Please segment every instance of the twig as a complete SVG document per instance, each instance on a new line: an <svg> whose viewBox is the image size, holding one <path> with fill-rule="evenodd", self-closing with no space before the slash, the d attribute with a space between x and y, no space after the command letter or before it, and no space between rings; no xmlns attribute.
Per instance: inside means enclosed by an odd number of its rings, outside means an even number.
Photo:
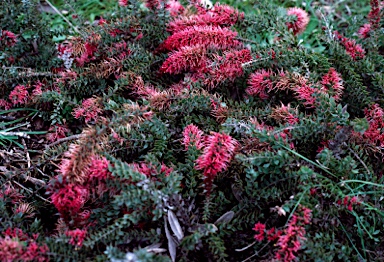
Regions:
<svg viewBox="0 0 384 262"><path fill-rule="evenodd" d="M75 32L76 32L80 35L84 35L67 19L67 18L63 16L61 12L48 0L45 0L45 1L59 16L73 28Z"/></svg>
<svg viewBox="0 0 384 262"><path fill-rule="evenodd" d="M352 149L348 147L348 149L351 153L355 154L354 155L360 162L364 167L368 174L371 174L368 168L364 162L362 160L357 154L358 153L355 153Z"/></svg>
<svg viewBox="0 0 384 262"><path fill-rule="evenodd" d="M25 190L31 193L31 194L35 194L33 191L25 187L19 183L15 181L11 181L14 183ZM46 202L51 203L50 201L42 197L38 194L36 192L36 196L42 200Z"/></svg>
<svg viewBox="0 0 384 262"><path fill-rule="evenodd" d="M242 261L243 262L245 262L258 255L270 242L269 240L263 247L254 254L251 256Z"/></svg>
<svg viewBox="0 0 384 262"><path fill-rule="evenodd" d="M46 149L50 147L54 146L67 141L74 140L78 139L84 136L83 134L76 134L78 135L73 135L68 137L62 138L52 143L45 146Z"/></svg>
<svg viewBox="0 0 384 262"><path fill-rule="evenodd" d="M235 39L245 42L247 42L255 44L261 44L259 43L258 42L247 39L242 38L238 37Z"/></svg>

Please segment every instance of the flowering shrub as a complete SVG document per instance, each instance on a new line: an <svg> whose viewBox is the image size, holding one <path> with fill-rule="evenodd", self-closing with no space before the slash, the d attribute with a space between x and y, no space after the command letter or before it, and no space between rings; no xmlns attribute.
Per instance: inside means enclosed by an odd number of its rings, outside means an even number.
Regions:
<svg viewBox="0 0 384 262"><path fill-rule="evenodd" d="M116 0L116 6L92 24L85 23L74 13L69 18L68 31L54 32L45 27L38 0L19 1L5 0L0 5L0 16L4 21L0 30L0 60L3 72L0 77L0 156L0 261L7 261L345 261L378 261L383 259L384 239L381 232L384 225L382 195L384 164L383 36L382 4L371 0L364 18L346 19L348 26L338 27L336 21L301 7L284 8L267 1L255 1L254 13L243 13L228 5L208 1L148 0ZM323 52L317 52L301 40L316 19ZM17 142L12 146L2 141L5 133ZM57 40L58 34L66 38L62 41Z"/></svg>

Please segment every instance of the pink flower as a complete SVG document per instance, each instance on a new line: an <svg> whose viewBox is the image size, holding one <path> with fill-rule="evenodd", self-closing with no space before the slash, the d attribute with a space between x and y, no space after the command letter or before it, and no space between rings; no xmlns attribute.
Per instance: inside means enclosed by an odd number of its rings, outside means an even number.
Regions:
<svg viewBox="0 0 384 262"><path fill-rule="evenodd" d="M168 0L167 4L166 5L166 10L168 10L170 14L170 15L174 17L179 15L180 14L184 11L184 8L178 0Z"/></svg>
<svg viewBox="0 0 384 262"><path fill-rule="evenodd" d="M71 238L69 242L72 245L79 247L81 247L85 238L87 234L87 230L85 229L77 229L73 230L68 230L64 233L68 236L71 237Z"/></svg>
<svg viewBox="0 0 384 262"><path fill-rule="evenodd" d="M28 97L28 93L27 88L23 85L17 85L11 92L9 96L9 98L11 101L13 105L20 104L25 104L27 101Z"/></svg>
<svg viewBox="0 0 384 262"><path fill-rule="evenodd" d="M66 137L66 133L70 132L69 131L68 127L64 124L64 125L59 124L55 124L55 125L50 127L48 132L47 135L47 140L51 142L54 142L58 140L59 139Z"/></svg>
<svg viewBox="0 0 384 262"><path fill-rule="evenodd" d="M284 124L287 123L293 125L299 122L299 120L297 116L296 117L297 111L296 113L297 110L292 109L289 103L287 106L282 103L281 102L281 106L276 107L272 109L272 112L271 117L276 120L276 121ZM295 114L291 113L294 112Z"/></svg>
<svg viewBox="0 0 384 262"><path fill-rule="evenodd" d="M300 8L294 7L287 9L287 15L290 16L295 16L295 20L296 19L294 22L288 22L287 25L290 30L291 28L294 34L295 35L300 34L304 32L310 20L308 15L307 12Z"/></svg>
<svg viewBox="0 0 384 262"><path fill-rule="evenodd" d="M69 218L76 215L84 205L84 204L88 199L88 194L89 196L88 190L84 187L79 185L67 184L52 194L51 197L52 202L64 219L65 218Z"/></svg>
<svg viewBox="0 0 384 262"><path fill-rule="evenodd" d="M287 262L293 261L296 257L296 253L300 250L301 246L301 242L306 241L305 235L306 231L304 226L309 224L311 220L311 210L305 207L300 205L296 212L292 216L282 234L278 238L277 244L276 244L279 248L275 256L276 260Z"/></svg>
<svg viewBox="0 0 384 262"><path fill-rule="evenodd" d="M91 158L91 162L88 170L90 179L91 178L95 178L101 180L107 179L107 178L111 176L111 173L110 173L108 168L110 164L108 160L104 157L92 156Z"/></svg>
<svg viewBox="0 0 384 262"><path fill-rule="evenodd" d="M233 156L235 152L238 142L230 136L224 133L211 132L212 134L206 140L204 144L205 146L203 153L196 161L195 169L200 170L204 170L205 187L207 191L207 195L209 196L212 185L214 179L218 173L224 171L227 167Z"/></svg>
<svg viewBox="0 0 384 262"><path fill-rule="evenodd" d="M255 224L254 228L251 229L255 231L256 231L256 235L254 237L256 240L260 242L264 240L265 236L265 231L266 227L265 224L263 224L259 222Z"/></svg>
<svg viewBox="0 0 384 262"><path fill-rule="evenodd" d="M225 52L225 57L217 57L217 61L214 62L219 65L213 69L209 72L209 76L205 79L204 83L211 88L216 87L220 83L226 80L234 81L238 77L243 76L243 71L242 64L251 60L253 60L249 49L244 49L240 50L236 50Z"/></svg>
<svg viewBox="0 0 384 262"><path fill-rule="evenodd" d="M169 50L180 50L182 47L187 46L201 45L207 48L227 49L229 48L238 47L242 45L236 38L238 33L230 30L231 29L211 26L192 26L194 27L189 27L172 35L166 39L162 45L162 48Z"/></svg>
<svg viewBox="0 0 384 262"><path fill-rule="evenodd" d="M160 69L160 71L164 73L177 74L184 72L202 72L206 71L207 62L207 58L206 51L205 47L201 45L196 45L194 46L186 46L181 48L181 50L173 52L170 55L164 62Z"/></svg>
<svg viewBox="0 0 384 262"><path fill-rule="evenodd" d="M358 58L364 58L365 54L365 50L358 44L353 40L346 38L336 31L334 32L336 37L341 43L345 48L346 52L350 55L353 60L355 60Z"/></svg>
<svg viewBox="0 0 384 262"><path fill-rule="evenodd" d="M364 24L363 27L362 25L358 31L358 34L360 38L368 38L370 34L371 28L371 24Z"/></svg>
<svg viewBox="0 0 384 262"><path fill-rule="evenodd" d="M230 6L223 4L216 3L214 7L208 10L204 9L198 10L200 11L198 15L183 16L172 21L168 25L167 30L171 32L178 32L183 30L189 27L209 25L212 26L229 27L235 24L239 19L244 17L244 14L239 12Z"/></svg>
<svg viewBox="0 0 384 262"><path fill-rule="evenodd" d="M128 0L119 0L118 2L120 6L124 6L124 7L128 5Z"/></svg>
<svg viewBox="0 0 384 262"><path fill-rule="evenodd" d="M309 108L311 108L315 107L316 98L312 95L316 93L316 89L315 89L311 87L306 83L301 83L301 85L296 85L293 89L294 93L295 91L295 96L298 100L302 100L304 105Z"/></svg>
<svg viewBox="0 0 384 262"><path fill-rule="evenodd" d="M380 26L381 15L380 14L380 8L381 10L380 4L378 0L371 0L370 2L371 8L370 12L368 15L368 20L370 24L374 30L379 28Z"/></svg>
<svg viewBox="0 0 384 262"><path fill-rule="evenodd" d="M86 99L82 102L82 106L78 106L78 107L74 109L72 113L75 118L78 119L81 117L85 117L85 121L86 123L92 120L97 121L99 115L102 111L98 102L96 98L88 98L90 99Z"/></svg>
<svg viewBox="0 0 384 262"><path fill-rule="evenodd" d="M192 145L196 147L196 148L200 150L203 146L203 132L196 126L192 124L190 124L184 128L183 135L183 140L182 144L185 146L185 150L188 150L188 147Z"/></svg>
<svg viewBox="0 0 384 262"><path fill-rule="evenodd" d="M273 87L273 82L271 78L275 75L270 70L266 70L262 69L263 70L259 70L254 73L250 75L250 78L248 82L249 86L246 90L246 91L249 95L254 96L258 95L260 98L264 100L268 98L267 92L271 90Z"/></svg>
<svg viewBox="0 0 384 262"><path fill-rule="evenodd" d="M0 107L4 108L6 110L10 110L8 109L12 108L12 103L9 102L3 99L0 99Z"/></svg>
<svg viewBox="0 0 384 262"><path fill-rule="evenodd" d="M322 77L321 86L322 84L322 91L329 92L331 93L336 101L340 100L344 88L342 84L342 79L340 75L334 68L330 68L327 74Z"/></svg>

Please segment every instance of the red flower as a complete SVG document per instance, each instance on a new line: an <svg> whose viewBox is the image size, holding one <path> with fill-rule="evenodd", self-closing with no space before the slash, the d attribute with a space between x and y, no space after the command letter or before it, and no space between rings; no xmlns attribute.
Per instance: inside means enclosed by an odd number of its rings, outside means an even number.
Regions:
<svg viewBox="0 0 384 262"><path fill-rule="evenodd" d="M68 184L52 194L51 198L54 205L60 213L64 218L69 218L66 216L72 216L77 214L84 205L88 198L88 191L85 187L78 185Z"/></svg>
<svg viewBox="0 0 384 262"><path fill-rule="evenodd" d="M264 240L265 236L265 228L266 228L265 224L263 224L259 222L255 224L254 228L251 229L255 231L256 231L256 235L254 237L256 240L260 242Z"/></svg>
<svg viewBox="0 0 384 262"><path fill-rule="evenodd" d="M91 178L95 178L101 180L107 179L107 178L111 176L111 174L108 169L108 168L110 164L108 160L104 157L92 156L91 158L91 162L88 170L90 179Z"/></svg>
<svg viewBox="0 0 384 262"><path fill-rule="evenodd" d="M172 35L166 39L162 45L162 48L169 50L176 50L180 49L185 46L203 45L207 48L227 49L229 48L238 47L242 45L236 38L238 33L230 30L230 29L211 26L193 26L185 29Z"/></svg>
<svg viewBox="0 0 384 262"><path fill-rule="evenodd" d="M171 32L178 32L185 29L189 27L209 25L213 26L228 27L233 25L237 22L239 18L243 18L244 14L239 12L230 6L223 4L216 3L214 7L208 10L204 9L199 10L199 14L195 15L186 16L176 19L172 21L168 24L167 30Z"/></svg>
<svg viewBox="0 0 384 262"><path fill-rule="evenodd" d="M86 99L82 102L82 106L78 106L78 107L74 109L72 113L75 118L78 119L81 117L85 117L85 121L86 123L92 120L97 121L99 115L102 111L98 102L96 98L88 98L90 99Z"/></svg>
<svg viewBox="0 0 384 262"><path fill-rule="evenodd" d="M177 16L183 12L184 10L184 8L178 0L168 0L168 1L165 7L169 12L172 17Z"/></svg>
<svg viewBox="0 0 384 262"><path fill-rule="evenodd" d="M190 46L182 47L181 50L173 52L164 62L160 69L161 72L173 74L178 74L185 71L190 72L202 72L206 71L207 64L207 60L206 51L205 47L201 45L196 45L194 46Z"/></svg>
<svg viewBox="0 0 384 262"><path fill-rule="evenodd" d="M254 96L258 95L261 99L265 99L264 100L268 98L267 92L271 90L273 87L273 82L271 78L274 74L270 70L266 70L262 69L255 72L255 73L251 74L248 84L250 85L246 90L246 91L249 95Z"/></svg>
<svg viewBox="0 0 384 262"><path fill-rule="evenodd" d="M73 230L67 230L65 233L66 235L71 237L70 241L68 242L72 245L79 247L81 247L85 238L87 234L87 230L85 229L77 229Z"/></svg>
<svg viewBox="0 0 384 262"><path fill-rule="evenodd" d="M380 4L378 0L371 0L370 2L371 8L370 12L368 15L368 20L370 24L374 30L380 28L380 22L381 18L380 11Z"/></svg>
<svg viewBox="0 0 384 262"><path fill-rule="evenodd" d="M12 108L12 104L9 102L3 99L0 99L0 107L5 108L3 109L10 110L8 109Z"/></svg>
<svg viewBox="0 0 384 262"><path fill-rule="evenodd" d="M9 31L5 30L2 30L2 33L0 37L0 41L3 40L4 40L6 45L9 47L10 47L14 46L17 42L17 36L13 33Z"/></svg>
<svg viewBox="0 0 384 262"><path fill-rule="evenodd" d="M20 104L24 104L27 102L28 96L28 92L26 87L22 85L17 85L11 92L9 96L9 98L11 101L13 105Z"/></svg>
<svg viewBox="0 0 384 262"><path fill-rule="evenodd" d="M252 57L249 49L244 49L240 50L236 50L230 51L225 53L225 57L217 57L217 61L214 62L219 65L209 72L209 75L204 82L207 85L212 88L216 86L223 81L228 80L234 81L238 77L243 76L243 71L242 64L252 60Z"/></svg>
<svg viewBox="0 0 384 262"><path fill-rule="evenodd" d="M288 28L293 30L294 35L300 34L304 32L310 20L308 15L307 12L300 8L294 7L287 9L287 15L291 16L295 16L296 21L287 23Z"/></svg>
<svg viewBox="0 0 384 262"><path fill-rule="evenodd" d="M207 138L205 142L205 147L203 153L196 161L197 165L196 164L195 169L200 170L204 170L205 187L207 191L207 195L209 196L212 185L214 179L218 173L224 171L227 167L230 161L234 154L237 145L237 141L230 136L224 133L220 133L212 132L212 135Z"/></svg>
<svg viewBox="0 0 384 262"><path fill-rule="evenodd" d="M203 140L202 142L203 133L198 127L192 124L190 124L184 128L183 135L184 138L182 143L185 147L185 150L188 150L188 147L192 145L194 145L197 149L201 149L203 146Z"/></svg>
<svg viewBox="0 0 384 262"><path fill-rule="evenodd" d="M267 240L270 241L274 241L278 239L282 234L282 231L280 230L276 230L276 228L271 228L271 229L267 231Z"/></svg>
<svg viewBox="0 0 384 262"><path fill-rule="evenodd" d="M316 91L317 90L311 87L306 83L302 83L301 85L296 85L293 89L294 93L295 91L295 96L298 100L302 100L304 105L309 108L313 108L315 105L316 100L314 96L313 95Z"/></svg>
<svg viewBox="0 0 384 262"><path fill-rule="evenodd" d="M371 24L364 24L363 27L362 25L358 31L358 34L360 38L368 38L371 30Z"/></svg>
<svg viewBox="0 0 384 262"><path fill-rule="evenodd" d="M68 127L64 124L64 125L59 124L55 124L55 125L50 127L48 132L47 135L47 140L51 142L57 141L59 139L66 137L66 133L70 132L69 131Z"/></svg>
<svg viewBox="0 0 384 262"><path fill-rule="evenodd" d="M340 100L344 88L342 85L342 79L340 75L334 68L330 68L327 74L322 77L322 81L321 82L322 88L321 90L326 92L330 91L336 101Z"/></svg>
<svg viewBox="0 0 384 262"><path fill-rule="evenodd" d="M300 205L296 212L292 216L288 223L286 228L283 233L279 237L276 245L279 249L276 254L275 257L277 260L286 262L293 261L296 257L296 253L300 250L301 246L301 242L305 240L305 235L306 231L304 226L310 223L311 219L311 210L305 207Z"/></svg>
<svg viewBox="0 0 384 262"><path fill-rule="evenodd" d="M346 38L336 31L334 32L336 37L341 43L345 48L346 52L350 55L353 60L355 60L358 58L364 58L365 54L365 50L358 44L353 40Z"/></svg>
<svg viewBox="0 0 384 262"><path fill-rule="evenodd" d="M128 4L128 0L119 0L118 2L120 6L127 6Z"/></svg>

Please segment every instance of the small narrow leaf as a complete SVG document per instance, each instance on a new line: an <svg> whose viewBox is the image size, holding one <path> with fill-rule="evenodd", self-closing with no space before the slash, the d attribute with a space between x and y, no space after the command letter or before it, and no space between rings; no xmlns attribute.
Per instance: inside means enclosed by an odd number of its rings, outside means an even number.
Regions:
<svg viewBox="0 0 384 262"><path fill-rule="evenodd" d="M172 262L175 262L176 258L176 243L169 231L168 228L167 224L167 220L164 216L165 224L164 224L167 240L168 238L168 247Z"/></svg>
<svg viewBox="0 0 384 262"><path fill-rule="evenodd" d="M173 232L176 236L178 240L181 240L184 236L184 234L182 230L179 222L176 216L173 212L174 211L168 210L168 218L170 226Z"/></svg>
<svg viewBox="0 0 384 262"><path fill-rule="evenodd" d="M226 223L232 220L234 216L235 213L232 211L228 211L215 221L214 224L216 225L220 223Z"/></svg>

